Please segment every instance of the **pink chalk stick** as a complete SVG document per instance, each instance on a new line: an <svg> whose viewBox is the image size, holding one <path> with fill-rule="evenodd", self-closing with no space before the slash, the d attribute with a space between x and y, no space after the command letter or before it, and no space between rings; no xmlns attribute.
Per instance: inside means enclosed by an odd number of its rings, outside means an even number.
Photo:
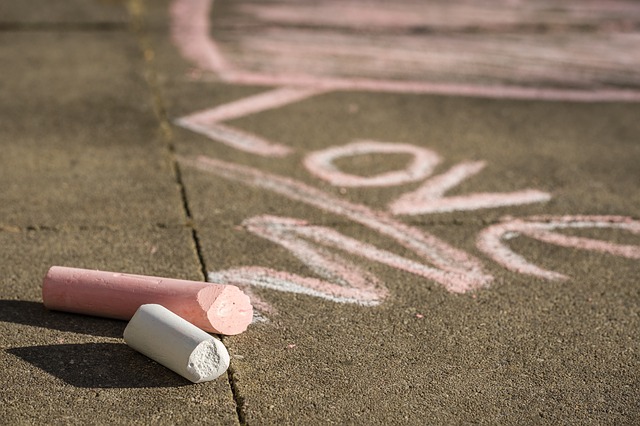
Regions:
<svg viewBox="0 0 640 426"><path fill-rule="evenodd" d="M53 266L44 278L42 291L44 306L50 309L126 320L130 320L138 308L144 304L159 304L204 330L218 334L233 335L243 332L252 321L253 309L248 296L235 286L129 274Z"/></svg>

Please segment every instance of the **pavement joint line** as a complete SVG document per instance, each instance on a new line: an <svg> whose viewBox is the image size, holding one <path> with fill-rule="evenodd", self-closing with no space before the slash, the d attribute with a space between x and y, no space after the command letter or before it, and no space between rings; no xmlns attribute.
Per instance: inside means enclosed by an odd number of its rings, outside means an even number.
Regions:
<svg viewBox="0 0 640 426"><path fill-rule="evenodd" d="M234 402L236 406L236 411L238 418L239 424L243 426L247 424L246 420L246 416L244 410L244 397L240 395L240 392L237 385L237 381L235 379L235 370L232 364L227 370L228 379L233 397ZM224 344L224 336L221 336L221 340L222 340Z"/></svg>
<svg viewBox="0 0 640 426"><path fill-rule="evenodd" d="M125 22L38 22L0 22L0 32L31 32L54 31L74 32L109 31L125 31L129 28L129 24Z"/></svg>
<svg viewBox="0 0 640 426"><path fill-rule="evenodd" d="M155 53L147 35L143 16L145 7L143 0L129 0L128 7L131 18L131 27L137 39L139 47L143 56L144 70L144 76L151 94L153 109L159 124L160 136L167 154L174 180L178 188L182 206L187 225L190 229L196 257L200 266L200 272L205 282L207 278L207 270L197 232L193 219L180 169L176 158L171 127L165 105L164 97L159 83L154 61Z"/></svg>
<svg viewBox="0 0 640 426"><path fill-rule="evenodd" d="M192 216L186 195L179 168L175 159L175 148L172 142L172 133L167 114L163 97L158 80L154 62L155 52L150 43L144 29L144 19L142 16L144 9L143 1L139 0L129 0L128 7L132 23L132 29L137 39L139 47L143 56L144 70L144 76L151 94L153 110L159 124L160 132L160 137L167 152L174 180L179 187L183 210L185 214L185 218L189 227L193 228Z"/></svg>
<svg viewBox="0 0 640 426"><path fill-rule="evenodd" d="M208 274L196 228L194 224L193 219L180 169L177 162L173 142L173 134L166 109L163 95L159 83L154 61L155 52L147 36L143 17L144 11L144 0L129 0L127 5L131 20L131 28L137 39L143 58L145 80L151 93L153 109L159 124L160 136L166 151L173 177L179 191L181 202L187 225L190 229L194 246L194 250L200 266L200 273L205 282Z"/></svg>
<svg viewBox="0 0 640 426"><path fill-rule="evenodd" d="M133 224L124 226L115 224L67 226L35 225L20 225L0 224L0 233L17 233L40 232L74 232L78 231L82 232L91 231L110 231L115 232L129 230L133 227L139 229L141 225L148 228L171 229L191 228L190 223L177 223L173 224L159 223L148 223L146 224Z"/></svg>
<svg viewBox="0 0 640 426"><path fill-rule="evenodd" d="M129 0L127 4L132 23L131 27L137 38L143 56L145 71L145 78L151 93L154 111L160 127L161 137L168 155L175 181L179 189L183 210L187 223L190 229L195 251L200 267L203 280L207 281L208 272L198 234L193 218L185 186L175 152L175 147L173 143L173 134L168 116L162 91L158 79L154 60L155 52L147 36L143 18L144 10L144 0ZM230 367L227 373L229 386L236 408L236 412L239 424L244 425L246 417L244 411L244 398L240 394L234 378L234 369ZM219 336L223 342L223 336Z"/></svg>

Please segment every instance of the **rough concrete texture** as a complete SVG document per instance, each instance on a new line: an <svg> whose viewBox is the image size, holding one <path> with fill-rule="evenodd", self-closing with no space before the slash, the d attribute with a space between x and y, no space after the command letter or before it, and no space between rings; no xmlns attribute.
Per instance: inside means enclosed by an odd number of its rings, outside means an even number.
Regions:
<svg viewBox="0 0 640 426"><path fill-rule="evenodd" d="M123 4L88 3L40 4L33 1L2 5L12 13L2 14L0 52L3 78L1 92L0 180L3 187L0 197L0 348L0 424L64 424L237 423L235 404L226 376L202 389L127 347L121 338L126 322L48 311L41 304L41 282L50 265L64 265L199 280L204 280L180 192L180 184L154 114L153 97L145 79L144 60L135 35L128 28L129 15Z"/></svg>
<svg viewBox="0 0 640 426"><path fill-rule="evenodd" d="M153 101L145 84L143 64L135 38L127 31L112 31L105 34L88 31L77 33L58 30L42 32L2 32L1 56L4 79L0 96L4 143L0 174L5 185L0 210L3 223L21 226L45 226L148 223L173 223L183 220L179 191L172 175L170 160L161 140L153 111Z"/></svg>
<svg viewBox="0 0 640 426"><path fill-rule="evenodd" d="M90 268L196 279L200 277L189 231L183 228L131 227L111 230L21 230L0 232L2 252L2 291L0 299L0 365L3 371L0 398L2 405L0 416L3 424L106 424L192 423L198 421L232 424L236 418L234 403L226 380L217 381L204 388L193 386L186 380L126 346L121 337L127 322L45 310L41 302L41 282L50 265L71 265Z"/></svg>
<svg viewBox="0 0 640 426"><path fill-rule="evenodd" d="M0 5L0 23L9 30L53 29L53 26L67 26L67 30L73 31L84 28L94 30L109 30L127 25L129 18L126 10L123 6L124 2L117 0L104 0L89 2L78 0L72 0L52 3L45 0L30 0L13 4L7 3Z"/></svg>
<svg viewBox="0 0 640 426"><path fill-rule="evenodd" d="M0 284L0 368L7 372L0 381L0 423L34 423L391 424L639 424L640 304L639 236L626 230L605 228L607 223L557 231L558 237L512 230L502 241L525 261L569 277L565 280L538 277L505 268L478 247L479 236L490 226L535 216L618 216L633 224L640 220L640 123L640 104L629 102L581 102L501 99L355 91L325 93L298 102L226 121L227 125L291 147L292 154L274 159L244 152L176 125L178 118L272 89L225 83L211 74L195 72L170 39L169 2L131 2L128 6L99 2L85 4L76 13L59 6L49 29L0 31L3 75L0 110L6 130L0 137L0 178L7 183L0 202ZM263 318L241 335L223 338L232 358L228 378L195 386L127 348L120 339L125 322L45 311L40 303L39 286L48 266L55 264L200 280L205 275L243 267L266 268L294 277L316 278L350 287L352 278L376 277L382 301L376 306L343 303L300 292L248 287ZM449 292L439 282L394 267L393 255L432 267L431 263L398 241L334 207L345 201L378 219L391 217L387 204L423 183L367 188L333 186L310 173L302 164L309 153L363 139L408 144L430 149L442 158L431 175L439 175L466 161L486 161L486 168L445 192L449 196L535 189L551 195L546 202L461 211L394 217L397 222L413 227L409 236L427 233L476 260L484 275L493 277L486 287L464 293ZM341 170L361 177L401 169L410 156L372 154L341 158L334 163ZM571 236L618 243L618 254L560 246ZM222 175L229 163L263 173L254 180ZM378 261L355 254L354 241L385 252ZM90 29L90 22L132 22L132 27ZM15 5L12 21L32 22L34 15ZM224 23L231 4L225 1L214 11L216 23ZM201 155L223 162L202 171L194 160ZM286 178L291 192L267 183L276 176ZM314 244L336 234L341 239L336 248ZM293 228L275 224L273 217L301 220ZM85 22L81 30L55 26L60 22ZM321 190L311 197L295 198L309 188ZM272 222L256 227L267 214ZM335 264L348 266L336 273Z"/></svg>

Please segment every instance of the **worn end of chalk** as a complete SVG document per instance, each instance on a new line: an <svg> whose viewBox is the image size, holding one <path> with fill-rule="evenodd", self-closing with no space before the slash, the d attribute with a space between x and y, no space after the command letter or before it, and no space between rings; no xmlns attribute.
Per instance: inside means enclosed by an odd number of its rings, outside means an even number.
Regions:
<svg viewBox="0 0 640 426"><path fill-rule="evenodd" d="M213 339L201 342L192 353L189 359L187 370L192 375L189 378L192 382L197 383L214 380L226 372L230 364L230 356L225 346L218 339L212 338Z"/></svg>
<svg viewBox="0 0 640 426"><path fill-rule="evenodd" d="M125 343L135 350L143 354L184 377L194 383L199 383L213 380L224 374L228 369L230 362L229 354L222 342L161 305L155 304L146 304L139 307L125 329L123 336Z"/></svg>
<svg viewBox="0 0 640 426"><path fill-rule="evenodd" d="M201 290L198 295L198 300L200 304L205 311L210 327L207 331L225 335L235 335L241 333L246 330L253 318L253 309L249 297L237 287L232 285L225 285L221 292L218 286L213 286Z"/></svg>

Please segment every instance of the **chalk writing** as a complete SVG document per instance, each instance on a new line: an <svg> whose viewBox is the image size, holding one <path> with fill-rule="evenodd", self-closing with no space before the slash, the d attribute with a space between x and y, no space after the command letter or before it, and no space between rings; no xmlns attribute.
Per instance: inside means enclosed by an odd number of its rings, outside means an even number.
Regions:
<svg viewBox="0 0 640 426"><path fill-rule="evenodd" d="M555 61L562 56L545 53L545 61L536 61L532 54L556 50L556 38L543 39L538 49L511 49L514 41L519 48L523 40L500 37L481 41L430 38L427 45L410 31L427 14L414 12L427 6L413 2L401 11L391 2L380 1L366 10L347 2L326 0L315 5L298 3L243 4L239 8L242 18L258 19L260 35L240 31L241 44L212 39L209 17L213 0L174 0L171 5L171 37L184 58L225 83L276 86L266 91L179 118L176 124L238 150L269 158L285 157L293 152L293 148L232 126L228 121L277 108L335 90L441 94L497 98L585 101L640 101L640 91L601 87L600 81L623 81L630 74L622 72L630 66L610 46L624 46L624 37L611 37L602 52L611 53L609 70L602 67L603 61L581 60L570 73L566 61ZM309 277L261 266L242 266L209 273L209 281L243 286L250 295L255 308L264 313L274 313L273 307L250 290L256 288L306 295L338 303L378 306L390 293L378 277L344 254L418 276L455 294L486 288L494 278L479 259L418 227L405 224L395 216L464 211L545 202L551 199L550 193L530 188L502 193L489 192L447 196L447 192L481 172L488 165L483 161L463 161L437 175L432 175L442 160L437 153L425 147L402 143L362 140L305 154L302 165L315 177L340 187L386 187L419 182L419 187L392 200L385 211L352 202L296 180L243 165L203 156L179 158L180 164L273 193L347 219L392 240L413 253L419 262L348 236L329 227L313 225L302 219L265 215L245 219L241 224L246 231L285 249L318 277ZM640 247L563 234L562 229L619 229L640 235L640 221L621 216L564 215L506 219L481 231L476 238L477 249L508 270L549 280L565 280L569 277L533 264L507 246L508 241L521 235L561 247L594 251L632 259L640 259ZM359 154L409 154L411 159L405 168L372 176L358 176L338 169L335 160ZM483 65L487 52L502 52L510 58L508 74L516 83L507 85L494 68ZM493 29L516 22L521 16L513 9L506 14L483 14L486 26ZM619 9L602 4L601 13L624 16L640 12L632 2L622 2ZM468 69L473 73L462 78L425 81L423 75L444 76ZM447 60L422 50L432 42L436 51L453 53ZM569 38L562 46L582 53L586 46ZM362 31L344 31L373 27L381 33L362 35ZM600 43L599 36L586 44L589 48ZM309 23L318 33L300 30ZM569 13L561 19L576 20L576 13ZM436 19L428 25L437 26L446 20ZM432 7L458 7L445 2ZM532 63L542 64L538 71L530 69ZM487 85L472 82L484 80L495 82ZM458 22L450 24L464 29L466 24ZM287 28L277 28L278 23L292 24ZM341 31L320 28L326 24ZM580 5L570 2L569 10ZM508 22L498 21L509 14Z"/></svg>
<svg viewBox="0 0 640 426"><path fill-rule="evenodd" d="M214 140L219 141L236 149L267 157L283 157L292 152L291 148L268 140L264 138L238 129L228 125L220 124L224 121L242 117L251 114L275 108L319 94L323 91L318 89L290 88L285 87L251 96L210 109L194 113L176 120L176 124L188 129L205 135Z"/></svg>
<svg viewBox="0 0 640 426"><path fill-rule="evenodd" d="M247 285L313 296L340 303L352 303L368 306L378 305L386 296L388 292L375 276L337 253L328 250L324 247L343 250L371 258L382 256L393 255L352 239L326 227L310 226L307 222L295 219L271 216L260 216L243 221L246 230L284 247L324 280L300 276L295 274L259 267L246 267L209 273L209 279L213 282L222 282L245 286Z"/></svg>
<svg viewBox="0 0 640 426"><path fill-rule="evenodd" d="M503 242L522 235L548 243L560 246L600 252L632 259L640 259L640 246L624 245L587 238L565 235L551 231L557 229L606 228L622 229L635 234L640 234L640 222L627 217L617 216L586 216L582 215L572 216L565 216L535 216L527 218L511 219L506 219L502 223L488 227L479 234L477 241L477 247L494 260L509 270L516 272L535 276L551 280L564 280L569 278L562 274L544 269L530 263L507 247Z"/></svg>
<svg viewBox="0 0 640 426"><path fill-rule="evenodd" d="M431 178L423 183L420 188L412 192L404 194L391 203L388 207L392 213L399 215L413 215L444 212L472 210L533 203L544 202L551 199L551 195L542 191L531 189L523 190L510 193L482 193L460 196L444 197L445 193L466 179L480 172L487 164L483 161L476 162L463 162L454 166L445 173Z"/></svg>
<svg viewBox="0 0 640 426"><path fill-rule="evenodd" d="M345 145L326 149L321 151L317 151L307 155L304 161L304 165L312 174L337 186L352 187L366 187L370 186L377 187L392 186L421 180L430 175L433 169L441 160L436 153L428 149L408 144L371 141L356 141ZM405 153L413 155L413 159L407 168L403 170L365 177L340 172L332 162L338 158L372 153Z"/></svg>
<svg viewBox="0 0 640 426"><path fill-rule="evenodd" d="M240 182L259 188L268 190L286 197L344 217L389 237L431 263L438 268L424 267L422 275L429 274L429 278L441 284L449 291L462 293L488 284L493 278L484 272L481 263L474 257L449 245L445 242L421 229L404 224L385 212L374 210L364 205L352 203L292 179L265 172L257 169L204 156L193 159L182 158L180 163L224 178Z"/></svg>
<svg viewBox="0 0 640 426"><path fill-rule="evenodd" d="M434 265L434 267L419 263L341 234L331 228L310 225L304 220L273 216L260 216L243 221L243 225L248 231L284 247L324 280L307 277L263 267L243 267L209 273L209 279L214 282L257 287L318 297L340 303L352 303L368 306L378 305L386 296L388 292L375 276L327 249L339 250L437 282L449 291L461 293L487 286L494 278L483 269L478 260L420 229L398 222L386 213L344 200L295 180L244 166L204 156L194 158L180 158L181 164L255 187L265 189L289 198L347 218L393 239ZM528 262L505 246L503 242L522 234L552 244L601 252L640 260L640 247L554 233L553 229L580 228L618 228L640 235L640 222L621 216L538 216L522 219L509 219L485 229L478 236L477 247L508 270L552 280L567 279L564 275L543 269ZM260 301L263 311L273 311L269 304Z"/></svg>

